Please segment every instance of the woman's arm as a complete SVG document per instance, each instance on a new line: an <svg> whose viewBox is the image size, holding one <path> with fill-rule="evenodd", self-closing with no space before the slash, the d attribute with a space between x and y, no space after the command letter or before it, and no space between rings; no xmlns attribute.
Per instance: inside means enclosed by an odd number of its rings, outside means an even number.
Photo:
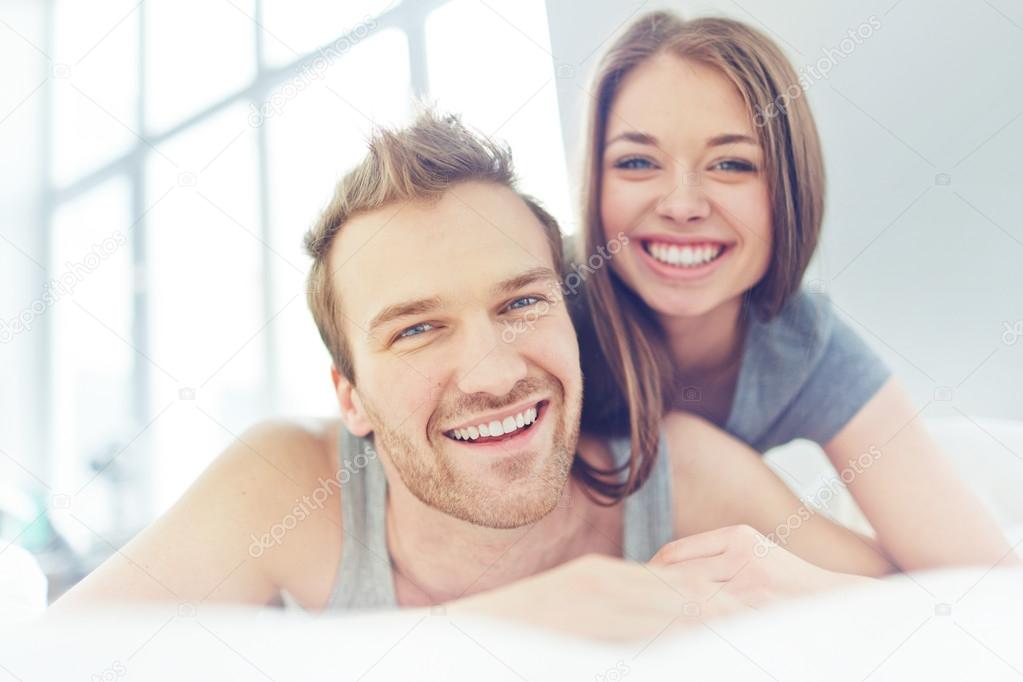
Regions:
<svg viewBox="0 0 1023 682"><path fill-rule="evenodd" d="M772 541L807 561L831 571L870 576L885 575L895 569L874 542L830 520L799 500L783 481L765 464L760 454L742 442L701 418L684 412L673 412L665 417L663 429L672 463L675 507L675 537L684 537L729 526L749 525Z"/></svg>
<svg viewBox="0 0 1023 682"><path fill-rule="evenodd" d="M992 565L1019 561L988 511L962 481L925 428L907 394L897 380L891 378L823 448L838 472L848 472L843 478L856 501L874 528L882 547L901 569L906 571L956 565Z"/></svg>

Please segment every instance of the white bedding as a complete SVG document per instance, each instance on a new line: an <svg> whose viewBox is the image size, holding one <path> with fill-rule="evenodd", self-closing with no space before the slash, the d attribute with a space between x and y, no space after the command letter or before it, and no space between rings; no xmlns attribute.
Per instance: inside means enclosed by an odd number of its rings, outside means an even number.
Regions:
<svg viewBox="0 0 1023 682"><path fill-rule="evenodd" d="M778 605L746 616L711 623L686 632L666 632L654 640L611 644L583 640L485 620L454 618L421 610L383 614L315 617L269 610L192 608L113 612L101 617L46 622L15 632L0 633L0 679L5 671L15 679L64 681L72 679L133 680L452 680L676 680L689 679L754 680L1019 680L1023 670L1023 572L970 570L891 578L870 588Z"/></svg>
<svg viewBox="0 0 1023 682"><path fill-rule="evenodd" d="M0 679L192 680L449 679L493 680L754 679L804 680L1021 680L1023 674L1023 571L988 571L976 569L892 577L868 589L776 605L761 612L717 622L684 633L666 632L652 642L608 645L486 620L456 619L426 611L319 617L269 610L162 607L40 623L32 627L0 631ZM1023 541L1023 427L1022 423L962 418L930 422L931 429L968 483L987 501L1013 544ZM797 490L807 495L833 472L818 448L807 443L795 443L771 453L768 459ZM863 522L848 494L834 498L827 512L852 526Z"/></svg>

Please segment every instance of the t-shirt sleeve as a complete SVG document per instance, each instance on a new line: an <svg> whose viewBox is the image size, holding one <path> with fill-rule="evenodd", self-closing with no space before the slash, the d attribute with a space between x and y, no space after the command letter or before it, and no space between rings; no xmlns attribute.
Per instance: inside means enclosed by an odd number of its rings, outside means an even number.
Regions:
<svg viewBox="0 0 1023 682"><path fill-rule="evenodd" d="M789 433L815 442L823 446L841 431L884 384L891 375L891 370L854 330L832 312L832 331L819 361L777 426L776 432Z"/></svg>

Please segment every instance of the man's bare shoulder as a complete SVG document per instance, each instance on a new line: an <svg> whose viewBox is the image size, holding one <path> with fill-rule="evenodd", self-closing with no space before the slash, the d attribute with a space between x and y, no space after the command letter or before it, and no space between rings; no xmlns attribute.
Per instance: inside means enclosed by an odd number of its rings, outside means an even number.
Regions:
<svg viewBox="0 0 1023 682"><path fill-rule="evenodd" d="M250 427L228 444L202 475L193 488L202 488L209 492L219 491L252 497L254 506L249 509L254 516L261 517L267 514L278 514L292 499L310 491L321 477L334 475L337 468L337 442L340 426L340 420L321 419L280 418L261 421Z"/></svg>
<svg viewBox="0 0 1023 682"><path fill-rule="evenodd" d="M306 418L280 418L261 421L248 429L222 455L237 460L237 464L250 468L259 475L268 475L272 477L274 473L292 479L299 484L313 480L324 474L331 474L337 467L338 440L341 427L340 419Z"/></svg>
<svg viewBox="0 0 1023 682"><path fill-rule="evenodd" d="M262 421L249 428L223 452L207 473L213 478L213 489L252 497L245 513L259 527L273 528L284 523L290 526L287 539L273 538L273 547L290 545L288 552L304 551L302 542L323 539L310 536L317 533L340 536L340 487L324 483L336 478L338 469L338 442L341 426L339 419L305 419L289 418ZM326 497L316 493L320 488L326 488ZM302 517L291 524L295 515Z"/></svg>
<svg viewBox="0 0 1023 682"><path fill-rule="evenodd" d="M323 477L334 477L337 467L334 456L339 424L336 420L273 420L258 423L231 441L171 508L60 600L69 604L103 601L146 601L170 599L197 603L209 601L262 604L275 599L285 589L303 605L315 607L326 602L340 556L341 536L339 489L314 505L305 503Z"/></svg>
<svg viewBox="0 0 1023 682"><path fill-rule="evenodd" d="M257 514L260 519L250 537L249 556L260 555L276 584L307 608L318 609L324 606L330 593L340 557L342 538L340 488L336 483L339 465L338 452L341 423L339 419L289 419L264 420L250 428L224 456L232 458L224 472L230 477L234 471L253 477L253 502L262 508Z"/></svg>

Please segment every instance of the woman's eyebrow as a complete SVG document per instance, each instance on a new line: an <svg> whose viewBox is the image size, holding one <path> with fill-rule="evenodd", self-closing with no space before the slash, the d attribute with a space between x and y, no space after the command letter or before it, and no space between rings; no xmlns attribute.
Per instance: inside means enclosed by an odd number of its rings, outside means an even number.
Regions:
<svg viewBox="0 0 1023 682"><path fill-rule="evenodd" d="M759 141L745 134L728 133L715 136L709 139L706 144L707 148L736 143L744 143L759 146Z"/></svg>
<svg viewBox="0 0 1023 682"><path fill-rule="evenodd" d="M647 145L658 146L658 142L656 137L649 134L636 131L626 131L608 140L605 144L605 148L617 141L622 140Z"/></svg>
<svg viewBox="0 0 1023 682"><path fill-rule="evenodd" d="M706 143L706 148L738 143L750 144L755 146L759 146L759 141L753 137L745 134L735 133L724 133L709 138ZM659 146L658 139L653 135L636 131L626 131L608 140L605 146L605 148L618 141L627 141L645 145Z"/></svg>

